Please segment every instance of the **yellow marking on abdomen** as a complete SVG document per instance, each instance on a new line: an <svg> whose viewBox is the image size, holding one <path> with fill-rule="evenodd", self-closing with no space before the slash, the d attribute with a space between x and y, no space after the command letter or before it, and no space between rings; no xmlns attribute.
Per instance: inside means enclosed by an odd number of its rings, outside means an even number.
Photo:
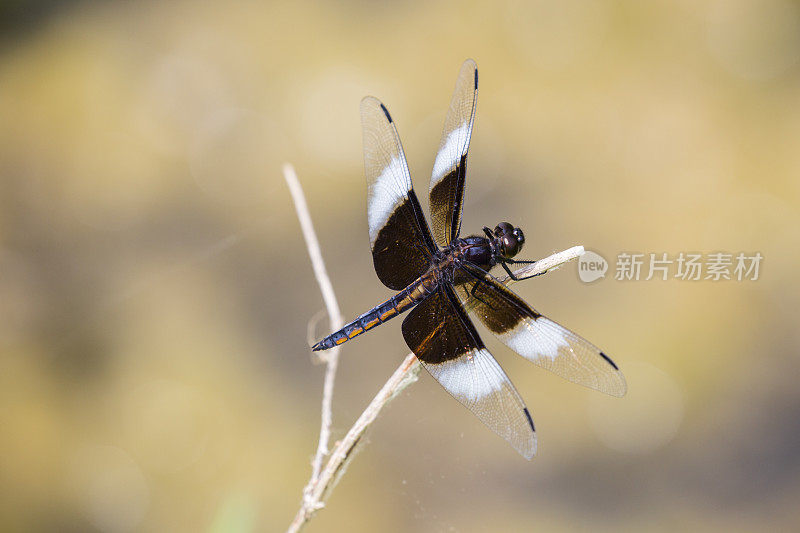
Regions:
<svg viewBox="0 0 800 533"><path fill-rule="evenodd" d="M371 321L366 323L365 325L365 329L370 329L380 324L380 321L378 317L377 317Z"/></svg>
<svg viewBox="0 0 800 533"><path fill-rule="evenodd" d="M362 328L358 328L353 330L347 334L348 338L352 339L354 337L364 332L364 329Z"/></svg>

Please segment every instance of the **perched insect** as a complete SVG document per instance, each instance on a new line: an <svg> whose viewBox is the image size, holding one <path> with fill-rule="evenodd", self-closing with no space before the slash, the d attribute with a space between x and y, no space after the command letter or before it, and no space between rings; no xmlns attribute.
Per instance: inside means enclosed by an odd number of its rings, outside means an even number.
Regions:
<svg viewBox="0 0 800 533"><path fill-rule="evenodd" d="M409 171L396 127L386 107L374 97L363 98L361 105L365 166L368 188L368 226L374 266L380 281L398 293L314 345L313 350L326 350L343 343L410 309L402 325L403 338L425 368L446 390L528 460L537 452L533 420L517 390L484 345L468 315L468 311L510 348L532 362L571 381L618 397L626 393L625 379L615 363L598 348L535 310L488 272L499 264L513 278L509 265L533 262L514 260L526 241L521 229L503 221L493 229L483 227L484 235L460 236L468 148L475 116L478 79L476 64L470 59L462 65L447 115L430 182L431 233L412 186Z"/></svg>

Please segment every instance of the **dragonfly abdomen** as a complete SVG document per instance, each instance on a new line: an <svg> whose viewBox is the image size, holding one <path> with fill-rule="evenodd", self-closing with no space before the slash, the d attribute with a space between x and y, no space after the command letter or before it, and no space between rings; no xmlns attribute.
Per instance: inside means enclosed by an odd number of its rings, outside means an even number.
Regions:
<svg viewBox="0 0 800 533"><path fill-rule="evenodd" d="M413 307L425 299L428 295L434 291L438 283L433 272L428 272L413 282L406 288L389 299L361 315L335 332L326 337L312 347L313 351L326 350L339 345L399 315Z"/></svg>

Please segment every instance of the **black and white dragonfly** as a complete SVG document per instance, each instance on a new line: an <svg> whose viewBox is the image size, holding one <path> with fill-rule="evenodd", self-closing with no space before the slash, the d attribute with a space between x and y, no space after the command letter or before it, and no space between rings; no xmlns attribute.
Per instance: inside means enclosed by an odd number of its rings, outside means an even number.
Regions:
<svg viewBox="0 0 800 533"><path fill-rule="evenodd" d="M484 226L482 235L460 236L468 148L475 117L478 77L475 61L468 60L462 65L446 118L430 184L431 232L413 189L408 167L395 125L386 107L374 97L363 98L361 105L365 166L368 189L368 220L370 241L375 271L385 286L399 292L317 343L312 350L326 350L339 345L409 310L402 324L403 338L425 368L448 392L529 460L536 452L536 437L531 415L513 384L483 343L467 313L482 323L508 347L532 362L571 381L619 397L626 393L626 381L615 363L600 349L536 311L488 271L499 265L514 279L510 265L532 262L512 259L521 251L525 240L521 229L503 221L492 230Z"/></svg>

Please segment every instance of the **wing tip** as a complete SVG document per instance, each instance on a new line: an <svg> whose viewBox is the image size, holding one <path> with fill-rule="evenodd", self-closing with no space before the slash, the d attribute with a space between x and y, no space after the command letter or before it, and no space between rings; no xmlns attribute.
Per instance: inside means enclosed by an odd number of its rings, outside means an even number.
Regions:
<svg viewBox="0 0 800 533"><path fill-rule="evenodd" d="M623 374L618 370L618 375L620 383L619 388L613 394L613 396L620 398L624 397L627 392L627 383L625 379Z"/></svg>
<svg viewBox="0 0 800 533"><path fill-rule="evenodd" d="M612 390L604 391L613 396L618 397L624 397L627 391L627 384L624 376L615 362L606 354L602 351L600 351L599 354L616 372L617 377L619 382L616 387Z"/></svg>
<svg viewBox="0 0 800 533"><path fill-rule="evenodd" d="M468 69L472 69L474 73L474 90L478 90L478 72L477 65L474 59L469 58L464 61L462 65L462 71Z"/></svg>
<svg viewBox="0 0 800 533"><path fill-rule="evenodd" d="M598 352L602 358L606 360L615 370L619 371L618 367L610 357L606 355L603 351Z"/></svg>
<svg viewBox="0 0 800 533"><path fill-rule="evenodd" d="M531 416L529 411L527 407L524 407L523 410L526 417L530 426L531 430L535 433L535 427Z"/></svg>
<svg viewBox="0 0 800 533"><path fill-rule="evenodd" d="M393 121L390 114L387 109L383 103L379 102L381 110L382 110L387 119L389 123L392 123Z"/></svg>
<svg viewBox="0 0 800 533"><path fill-rule="evenodd" d="M518 447L514 446L516 450L522 457L528 461L530 461L536 456L537 450L537 440L535 436L536 435L532 435L532 442L526 444L526 445Z"/></svg>
<svg viewBox="0 0 800 533"><path fill-rule="evenodd" d="M535 429L533 421L530 413L527 407L523 407L523 411L528 421L531 432L530 436L531 440L530 445L524 448L516 450L527 460L530 461L536 455L537 447L537 442Z"/></svg>
<svg viewBox="0 0 800 533"><path fill-rule="evenodd" d="M362 113L366 110L373 108L378 108L382 111L391 124L392 120L387 109L383 103L377 98L373 96L366 96L361 99L360 106Z"/></svg>
<svg viewBox="0 0 800 533"><path fill-rule="evenodd" d="M394 126L393 120L387 108L380 100L373 96L365 96L361 101L360 106L360 110L362 118L362 123L367 120L376 120L375 115L382 114L393 128Z"/></svg>

